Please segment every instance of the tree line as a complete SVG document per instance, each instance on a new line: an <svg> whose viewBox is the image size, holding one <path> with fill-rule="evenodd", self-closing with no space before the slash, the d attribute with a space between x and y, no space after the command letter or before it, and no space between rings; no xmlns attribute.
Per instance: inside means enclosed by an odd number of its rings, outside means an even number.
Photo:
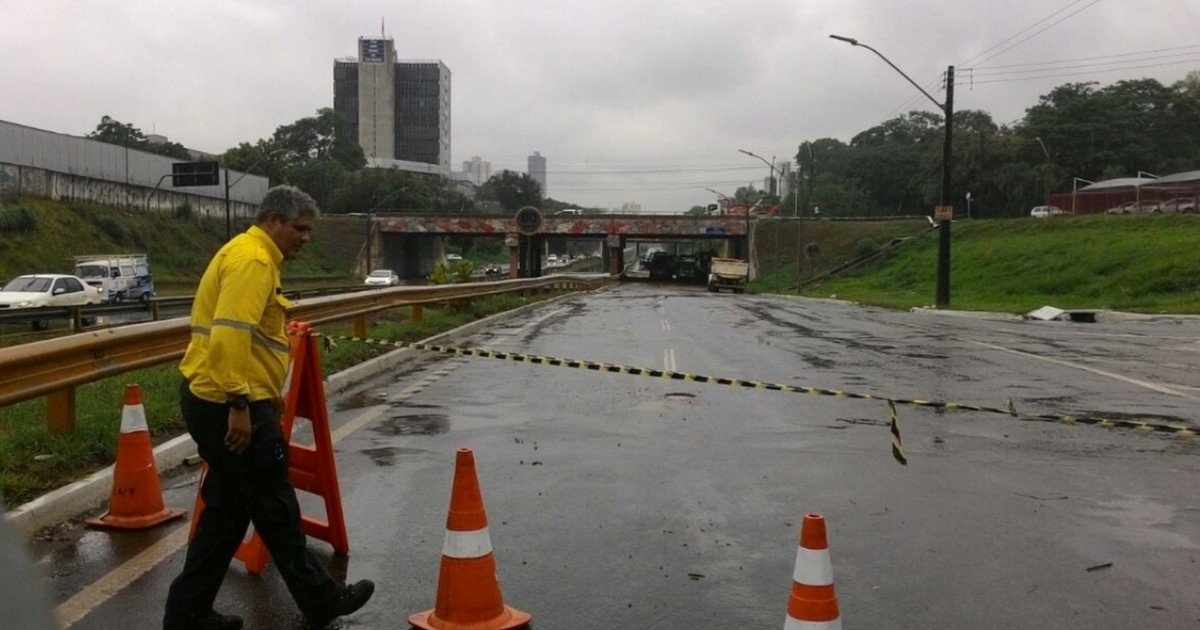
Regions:
<svg viewBox="0 0 1200 630"><path fill-rule="evenodd" d="M1053 194L1071 191L1076 178L1094 182L1120 177L1136 177L1139 172L1163 175L1200 168L1200 72L1192 71L1183 80L1167 86L1154 79L1127 80L1101 87L1095 82L1070 83L1054 88L1012 125L998 124L986 111L970 110L954 112L952 175L956 214L965 216L966 196L970 192L972 216L1011 217L1027 215L1031 207L1044 203ZM819 204L821 216L927 215L940 200L944 118L940 113L911 111L859 133L847 143L830 137L801 142L795 156L798 200L791 195L781 201L780 214L792 214L797 202L804 209Z"/></svg>

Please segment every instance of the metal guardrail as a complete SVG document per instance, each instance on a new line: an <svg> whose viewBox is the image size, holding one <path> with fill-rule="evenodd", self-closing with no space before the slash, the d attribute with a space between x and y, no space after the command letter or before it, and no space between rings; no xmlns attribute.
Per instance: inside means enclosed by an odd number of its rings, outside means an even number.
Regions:
<svg viewBox="0 0 1200 630"><path fill-rule="evenodd" d="M0 349L0 407L41 397L48 398L46 424L54 434L68 434L74 432L76 388L80 385L181 358L191 337L187 317L170 319L77 333L62 337ZM575 290L594 290L612 279L603 273L422 287L396 287L301 299L288 309L288 319L316 324L352 320L356 336L366 336L366 317L372 314L397 307L414 306L414 318L419 317L422 306L508 293L562 289Z"/></svg>

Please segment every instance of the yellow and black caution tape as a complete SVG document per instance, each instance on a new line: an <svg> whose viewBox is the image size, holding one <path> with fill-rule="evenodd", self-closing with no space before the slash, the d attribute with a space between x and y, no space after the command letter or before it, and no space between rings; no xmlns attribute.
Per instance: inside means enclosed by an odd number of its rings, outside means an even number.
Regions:
<svg viewBox="0 0 1200 630"><path fill-rule="evenodd" d="M1149 433L1162 433L1183 436L1197 436L1198 429L1189 426L1097 417L1047 414L1023 414L1018 412L1010 399L1005 408L971 405L952 402L894 398L869 394L804 386L796 386L740 379L736 379L573 359L447 346L417 342L406 342L367 338L328 335L314 331L313 335L324 339L326 344L346 341L427 351L457 356L485 358L516 362L564 367L594 371L745 388L835 397L849 399L886 401L890 408L893 457L902 464L908 463L902 448L897 422L896 404L937 409L941 411L971 411L1006 415L1017 420L1089 425L1104 428L1120 428Z"/></svg>
<svg viewBox="0 0 1200 630"><path fill-rule="evenodd" d="M904 453L898 426L898 416L894 402L888 399L889 414L890 416L890 431L892 435L891 445L893 457L902 465L907 465L907 459Z"/></svg>

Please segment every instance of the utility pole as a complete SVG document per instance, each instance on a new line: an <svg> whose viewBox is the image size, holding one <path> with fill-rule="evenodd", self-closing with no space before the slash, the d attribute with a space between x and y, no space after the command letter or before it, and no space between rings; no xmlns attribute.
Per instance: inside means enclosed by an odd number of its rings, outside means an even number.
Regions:
<svg viewBox="0 0 1200 630"><path fill-rule="evenodd" d="M943 155L941 201L939 206L935 209L934 218L939 224L939 239L936 288L936 306L941 309L950 305L950 251L951 223L953 215L953 198L951 194L951 180L953 113L954 66L948 66L946 78L946 103L940 103L923 88L879 51L853 38L830 34L830 38L868 49L888 64L931 101L944 113L945 137Z"/></svg>
<svg viewBox="0 0 1200 630"><path fill-rule="evenodd" d="M945 124L945 137L943 154L941 206L951 206L951 211L939 219L939 248L937 277L936 306L941 309L950 305L950 274L951 270L950 255L952 211L953 199L951 189L952 144L953 140L953 106L955 75L954 65L948 67L946 78L946 100L944 108Z"/></svg>

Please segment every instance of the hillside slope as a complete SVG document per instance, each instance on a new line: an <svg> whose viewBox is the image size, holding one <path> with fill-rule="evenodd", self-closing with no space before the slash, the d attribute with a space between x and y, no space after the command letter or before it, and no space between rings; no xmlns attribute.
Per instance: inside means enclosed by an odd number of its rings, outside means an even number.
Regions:
<svg viewBox="0 0 1200 630"><path fill-rule="evenodd" d="M91 254L124 253L144 253L149 256L156 279L160 285L192 285L203 271L209 259L225 240L224 219L199 219L181 211L174 215L117 209L97 204L29 198L0 201L0 280L27 273L70 273L72 256ZM300 258L285 266L285 279L347 279L352 263L346 263L345 250L353 250L353 257L363 241L360 235L358 244L348 243L350 229L335 229L327 237L324 224L337 225L342 221L321 219L311 245L303 250ZM235 230L244 229L244 225L234 225Z"/></svg>

